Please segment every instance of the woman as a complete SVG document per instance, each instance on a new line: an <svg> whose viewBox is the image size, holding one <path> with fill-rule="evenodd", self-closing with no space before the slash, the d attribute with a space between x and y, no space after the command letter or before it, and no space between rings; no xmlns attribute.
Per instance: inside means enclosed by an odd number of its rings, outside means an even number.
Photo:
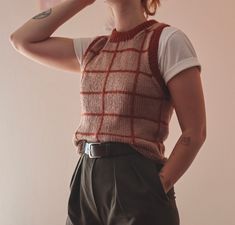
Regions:
<svg viewBox="0 0 235 225"><path fill-rule="evenodd" d="M180 225L180 220L175 198L174 185L177 181L188 169L205 140L206 136L206 113L200 76L201 66L191 43L185 34L178 29L167 24L153 20L147 20L148 15L154 15L157 8L160 4L159 0L106 0L105 2L112 10L114 27L110 34L98 36L91 38L74 38L50 37L57 28L74 15L95 2L95 0L68 0L34 17L17 30L11 36L11 41L16 50L33 60L43 64L60 69L77 73L81 72L81 99L82 107L81 120L74 136L74 142L80 156L70 182L71 191L68 204L68 216L65 225L144 225ZM176 113L182 133L168 159L164 156L165 150L164 142L168 135L169 123L174 109ZM151 13L149 6L153 8Z"/></svg>

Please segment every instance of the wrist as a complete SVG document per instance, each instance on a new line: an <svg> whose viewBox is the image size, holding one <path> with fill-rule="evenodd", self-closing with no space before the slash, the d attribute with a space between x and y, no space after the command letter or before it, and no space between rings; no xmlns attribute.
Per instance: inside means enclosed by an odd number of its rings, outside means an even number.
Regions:
<svg viewBox="0 0 235 225"><path fill-rule="evenodd" d="M94 0L73 0L73 1L83 5L85 7L90 5L94 3L96 1Z"/></svg>
<svg viewBox="0 0 235 225"><path fill-rule="evenodd" d="M161 173L159 173L159 176L162 183L163 188L166 194L170 189L171 189L173 185L172 184L170 181L171 180L166 179L166 177Z"/></svg>
<svg viewBox="0 0 235 225"><path fill-rule="evenodd" d="M84 8L90 4L85 0L69 0L74 6L77 10L77 6L79 9L80 10Z"/></svg>

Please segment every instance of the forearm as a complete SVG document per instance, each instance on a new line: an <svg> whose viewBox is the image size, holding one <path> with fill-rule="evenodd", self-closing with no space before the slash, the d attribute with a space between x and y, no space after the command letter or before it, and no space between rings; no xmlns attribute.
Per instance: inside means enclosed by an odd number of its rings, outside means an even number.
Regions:
<svg viewBox="0 0 235 225"><path fill-rule="evenodd" d="M57 5L56 6L45 11L40 13L29 20L14 32L11 35L11 41L15 42L14 41L26 43L38 42L46 39L50 37L53 32L60 26L73 16L84 8L88 5L85 1L81 0L67 0Z"/></svg>
<svg viewBox="0 0 235 225"><path fill-rule="evenodd" d="M186 171L190 166L197 154L203 144L206 138L202 136L189 131L184 131L178 140L168 159L164 165L159 173L161 180L163 180L164 188L165 186L165 191L168 192L171 188L177 181Z"/></svg>

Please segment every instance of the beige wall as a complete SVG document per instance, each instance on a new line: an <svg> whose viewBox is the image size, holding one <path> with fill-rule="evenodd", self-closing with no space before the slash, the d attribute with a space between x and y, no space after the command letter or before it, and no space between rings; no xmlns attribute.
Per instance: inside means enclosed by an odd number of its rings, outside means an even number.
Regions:
<svg viewBox="0 0 235 225"><path fill-rule="evenodd" d="M1 2L1 9L0 76L0 217L0 225L23 225L64 224L66 217L67 201L69 193L69 182L78 157L72 144L72 136L79 121L80 106L79 93L79 74L67 73L51 69L36 63L21 55L14 50L8 41L10 33L30 18L39 12L36 0L32 1L21 0L21 1L7 1ZM209 225L234 224L233 213L234 215L235 185L234 173L235 165L235 140L233 133L235 129L234 118L234 89L235 80L234 76L235 24L234 14L235 2L231 0L223 1L164 0L159 13L153 18L181 28L190 38L197 52L199 59L202 64L202 78L207 110L207 139L190 168L175 185L176 196L182 225ZM98 0L96 3L68 21L53 34L67 37L91 36L101 34L104 18L102 11L104 8L103 1ZM171 121L170 134L165 144L168 157L180 134L180 130L175 113ZM100 17L94 16L97 11L101 12Z"/></svg>

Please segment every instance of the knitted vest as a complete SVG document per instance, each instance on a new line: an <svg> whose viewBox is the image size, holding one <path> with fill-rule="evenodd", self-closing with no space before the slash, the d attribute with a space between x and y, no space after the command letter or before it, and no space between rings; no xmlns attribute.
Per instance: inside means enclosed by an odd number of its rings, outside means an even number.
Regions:
<svg viewBox="0 0 235 225"><path fill-rule="evenodd" d="M81 84L80 88L81 104L81 117L79 125L73 138L74 145L78 148L78 152L81 152L83 140L98 142L116 141L130 144L133 148L144 156L164 164L167 159L164 155L165 151L164 141L168 135L168 125L173 112L173 106L171 101L170 94L159 70L158 63L158 45L161 32L163 28L170 25L151 19L143 22L130 30L129 31L119 32L114 28L110 35L97 36L89 46L84 53L81 65Z"/></svg>

